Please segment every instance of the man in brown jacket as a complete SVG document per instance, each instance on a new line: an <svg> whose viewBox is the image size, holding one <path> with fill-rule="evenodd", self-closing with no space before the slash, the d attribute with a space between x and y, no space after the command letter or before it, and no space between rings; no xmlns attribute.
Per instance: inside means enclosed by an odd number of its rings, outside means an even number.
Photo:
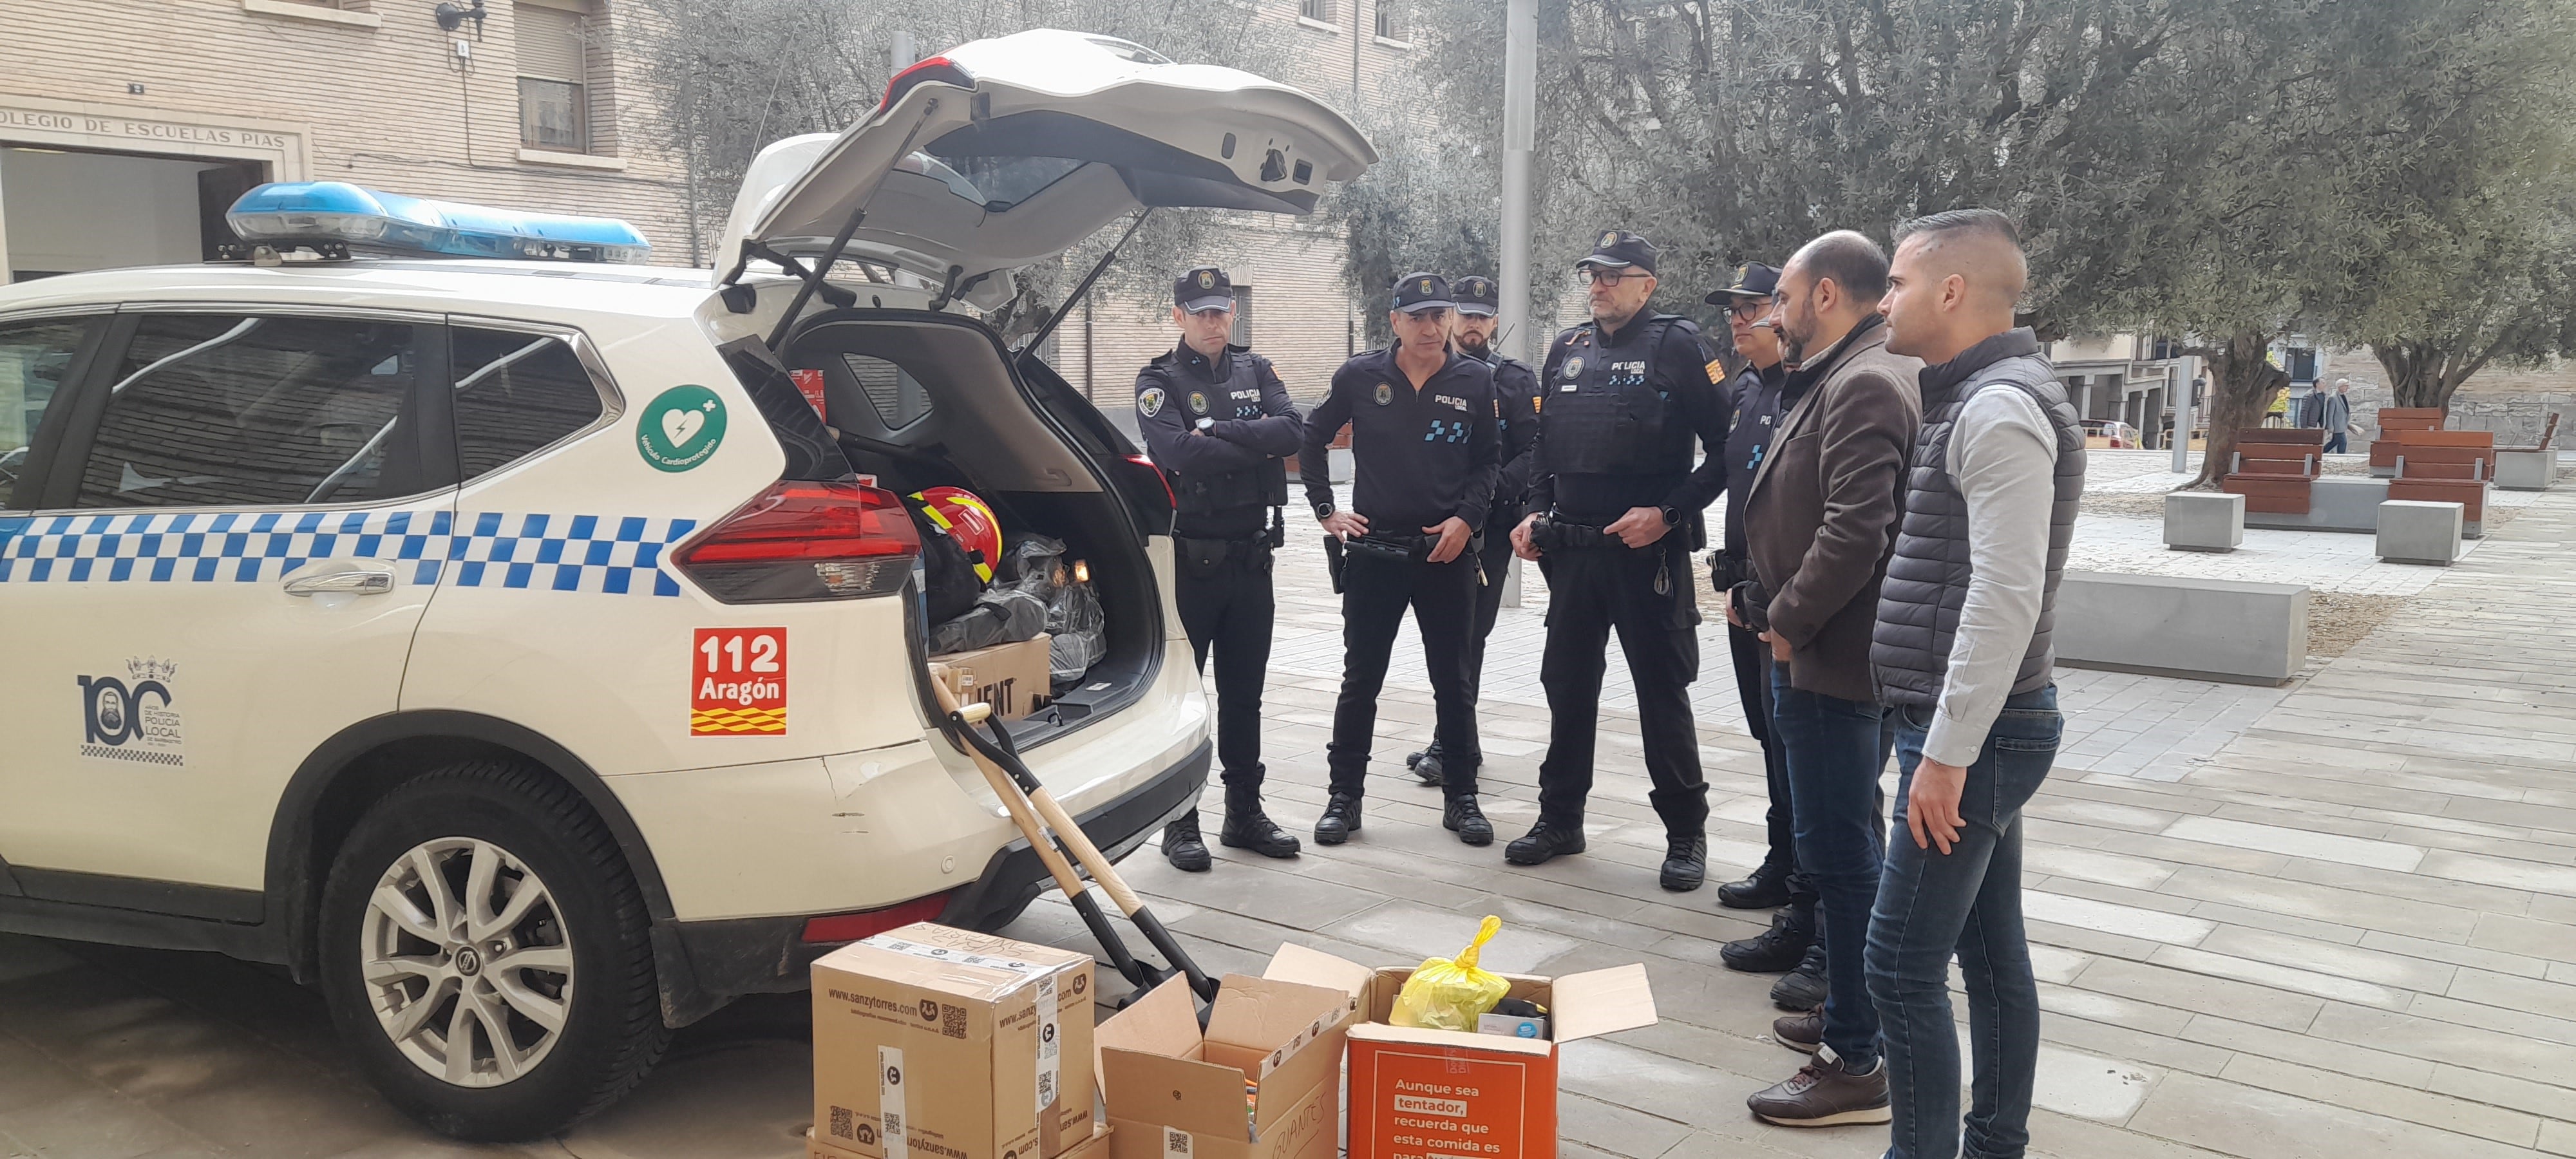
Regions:
<svg viewBox="0 0 2576 1159"><path fill-rule="evenodd" d="M1864 947L1882 864L1875 822L1882 717L1871 672L1870 649L1882 581L1897 530L1905 473L1920 415L1917 359L1889 354L1877 303L1887 289L1888 259L1878 246L1858 233L1837 231L1808 242L1784 268L1777 292L1783 353L1791 366L1772 452L1754 477L1745 515L1756 580L1732 593L1728 614L1762 630L1774 653L1772 729L1786 756L1798 861L1818 888L1828 990L1816 1060L1789 1079L1748 1099L1755 1114L1793 1127L1888 1121L1890 1113L1875 1012L1865 986Z"/></svg>

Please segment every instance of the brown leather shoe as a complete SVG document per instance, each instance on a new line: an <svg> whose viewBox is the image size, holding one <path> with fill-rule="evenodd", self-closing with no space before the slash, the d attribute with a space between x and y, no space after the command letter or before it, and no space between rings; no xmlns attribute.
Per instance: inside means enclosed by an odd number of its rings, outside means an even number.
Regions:
<svg viewBox="0 0 2576 1159"><path fill-rule="evenodd" d="M1816 1053L1822 1045L1823 1025L1822 1009L1818 1008L1803 1014L1785 1016L1775 1020L1773 1027L1775 1040L1787 1048L1810 1054Z"/></svg>
<svg viewBox="0 0 2576 1159"><path fill-rule="evenodd" d="M1795 1127L1818 1127L1857 1124L1887 1124L1891 1119L1885 1060L1878 1060L1868 1074L1851 1074L1830 1047L1820 1047L1815 1058L1784 1082L1749 1096L1748 1105L1756 1116L1773 1124Z"/></svg>

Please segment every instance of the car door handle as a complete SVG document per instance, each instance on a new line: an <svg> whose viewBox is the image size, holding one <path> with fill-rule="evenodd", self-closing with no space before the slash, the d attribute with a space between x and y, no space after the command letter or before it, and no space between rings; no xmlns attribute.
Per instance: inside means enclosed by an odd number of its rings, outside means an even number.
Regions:
<svg viewBox="0 0 2576 1159"><path fill-rule="evenodd" d="M284 584L285 593L291 596L308 597L325 594L383 594L393 590L395 577L393 570L386 568L360 568L319 575L302 576L288 581Z"/></svg>

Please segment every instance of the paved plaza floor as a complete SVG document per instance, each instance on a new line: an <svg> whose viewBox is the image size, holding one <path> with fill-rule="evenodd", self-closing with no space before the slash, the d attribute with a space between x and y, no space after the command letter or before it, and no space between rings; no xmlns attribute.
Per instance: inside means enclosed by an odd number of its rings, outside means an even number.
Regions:
<svg viewBox="0 0 2576 1159"><path fill-rule="evenodd" d="M2258 576L2406 597L2404 607L2358 644L2281 690L2061 670L2069 727L2058 770L2028 809L2027 904L2046 1008L2033 1152L2065 1159L2576 1156L2576 587L2576 489L2513 498L2514 514L2454 568L2398 568L2366 560L2368 537L2289 533L2261 554L2191 558L2129 546L2146 516L2087 515L2075 566L2255 566ZM1732 974L1716 964L1719 943L1756 932L1760 918L1655 886L1662 836L1646 800L1632 697L1613 657L1589 854L1522 871L1439 830L1436 791L1412 787L1400 758L1428 738L1432 713L1416 647L1403 642L1388 686L1366 828L1351 844L1278 863L1223 849L1213 874L1180 875L1147 851L1128 863L1135 883L1211 969L1254 971L1286 940L1379 964L1454 952L1489 912L1507 923L1485 960L1501 970L1552 973L1643 961L1653 978L1662 1024L1565 1048L1564 1153L1574 1157L1878 1156L1883 1127L1800 1131L1757 1124L1742 1096L1791 1072L1800 1058L1769 1040L1768 977ZM352 1078L315 997L264 970L212 958L0 937L0 1155L134 1159L139 1156L794 1156L809 1113L801 1000L754 1000L691 1029L637 1097L565 1138L524 1148L468 1149L437 1143L394 1115ZM1323 804L1323 752L1339 668L1338 617L1315 550L1300 542L1281 563L1281 626L1266 715L1274 814L1301 831ZM1496 630L1483 705L1488 811L1506 839L1530 823L1548 716L1537 680L1544 594L1535 590ZM1696 701L1711 786L1712 876L1747 867L1761 855L1762 766L1740 718L1719 628L1709 627ZM1031 940L1090 948L1068 908L1050 897L1007 932ZM2102 455L2096 489L2150 491L2173 483L2132 456Z"/></svg>

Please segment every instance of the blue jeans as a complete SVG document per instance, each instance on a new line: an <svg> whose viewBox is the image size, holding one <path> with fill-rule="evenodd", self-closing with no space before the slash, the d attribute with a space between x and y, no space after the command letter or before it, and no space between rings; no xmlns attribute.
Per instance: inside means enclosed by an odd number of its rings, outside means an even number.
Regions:
<svg viewBox="0 0 2576 1159"><path fill-rule="evenodd" d="M1921 757L1933 709L1916 706L1892 706L1901 779L1888 855L1867 940L1867 985L1884 1026L1892 1111L1890 1159L2018 1159L2025 1154L2041 1017L2021 909L2022 809L2049 773L2064 726L2053 685L2009 698L1965 777L1960 807L1961 835L1948 854L1917 847L1905 824L1913 772ZM1969 1037L1976 1071L1962 1149L1959 1052L1948 988L1948 965L1954 951L1961 965L1970 1006Z"/></svg>
<svg viewBox="0 0 2576 1159"><path fill-rule="evenodd" d="M1868 926L1882 870L1877 824L1878 777L1882 764L1880 706L1796 689L1790 684L1790 665L1771 666L1774 737L1782 748L1788 771L1797 860L1818 893L1820 939L1826 953L1828 986L1823 1041L1855 1071L1867 1071L1879 1056L1879 1020L1867 993L1863 962Z"/></svg>

